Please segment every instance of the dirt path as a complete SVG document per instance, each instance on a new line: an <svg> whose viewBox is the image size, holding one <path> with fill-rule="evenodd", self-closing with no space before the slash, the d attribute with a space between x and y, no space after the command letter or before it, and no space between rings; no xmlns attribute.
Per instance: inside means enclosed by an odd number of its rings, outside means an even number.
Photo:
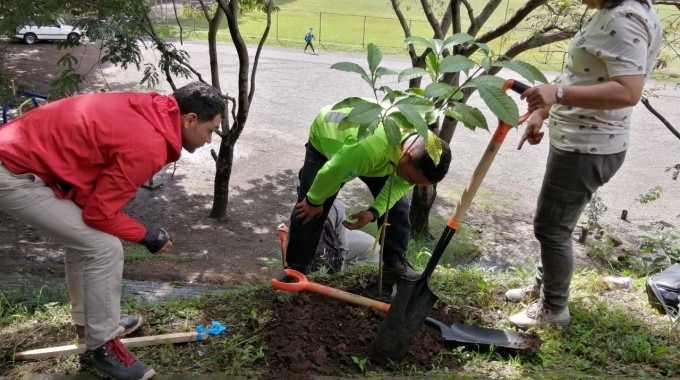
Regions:
<svg viewBox="0 0 680 380"><path fill-rule="evenodd" d="M368 88L357 76L330 70L330 64L347 59L364 65L365 57L321 52L318 56L292 50L267 47L263 53L257 77L257 88L248 124L237 146L230 188L229 216L224 223L207 218L211 206L214 164L206 147L192 155L186 153L175 167L171 165L154 178L164 187L153 191L142 189L125 210L148 226L162 226L170 232L176 244L174 254L189 257L188 261L153 261L146 264L125 265L125 277L130 279L224 283L265 281L280 261L275 228L278 223L286 221L294 200L297 171L302 162L308 125L319 108L348 96L369 96ZM632 144L626 163L611 183L599 192L609 209L602 223L632 243L642 234L656 231L659 220L674 225L680 224L680 181L673 181L664 168L680 162L680 143L640 104L634 113ZM512 132L490 170L467 220L481 233L484 250L481 260L490 265L531 265L537 257L537 246L532 235L531 220L547 154L548 144L516 150L519 133ZM30 228L0 212L0 248L3 257L0 272L7 273L18 271L59 276L63 272L60 247ZM51 44L43 43L29 46L9 42L9 66L14 67L20 81L34 83L36 92L44 92L57 69L55 63L61 53ZM455 200L468 179L490 137L488 133L460 128L452 144L454 155L452 170L439 188L440 197ZM137 84L142 74L113 67L98 68L92 62L97 53L93 44L75 50L82 59L81 73L89 72L85 90L148 90ZM679 91L671 85L666 85L651 102L673 123L680 126L680 115L677 110ZM235 92L236 55L229 45L221 45L223 87ZM206 75L208 71L207 48L203 43L184 44L197 69ZM664 195L660 200L646 205L637 204L635 198L657 185L663 186ZM389 58L384 65L397 70L408 67L407 60ZM451 202L441 202L435 211L448 216ZM361 201L349 200L348 204L357 208L366 206ZM171 89L163 82L155 91L166 93ZM628 210L628 223L618 218L623 209ZM434 226L432 233L438 236L443 226ZM583 249L578 249L579 258L584 260ZM472 104L482 107L478 98ZM212 143L217 149L219 140Z"/></svg>

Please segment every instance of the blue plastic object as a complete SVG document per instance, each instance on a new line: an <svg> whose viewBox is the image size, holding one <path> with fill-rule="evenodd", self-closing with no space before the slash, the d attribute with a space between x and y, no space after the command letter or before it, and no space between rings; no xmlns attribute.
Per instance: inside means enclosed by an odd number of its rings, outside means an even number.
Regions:
<svg viewBox="0 0 680 380"><path fill-rule="evenodd" d="M202 341L202 333L207 333L210 335L215 336L227 330L227 328L216 321L212 321L212 326L214 327L208 328L204 328L203 325L198 325L196 328L197 332L198 332L196 340L198 341Z"/></svg>
<svg viewBox="0 0 680 380"><path fill-rule="evenodd" d="M13 95L4 102L2 113L3 120L3 124L8 123L7 114L11 101L16 98L22 97L26 97L32 100L35 107L39 107L38 99L43 100L47 100L48 98L47 96L28 92L20 92Z"/></svg>

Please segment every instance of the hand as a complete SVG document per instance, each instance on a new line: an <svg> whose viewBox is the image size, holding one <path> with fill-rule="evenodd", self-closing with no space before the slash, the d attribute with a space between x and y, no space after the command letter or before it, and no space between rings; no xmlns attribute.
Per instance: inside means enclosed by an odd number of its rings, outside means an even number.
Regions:
<svg viewBox="0 0 680 380"><path fill-rule="evenodd" d="M372 212L366 210L352 215L350 215L349 219L356 220L353 224L347 221L343 221L343 225L348 229L353 230L359 229L369 223L373 221L374 216Z"/></svg>
<svg viewBox="0 0 680 380"><path fill-rule="evenodd" d="M146 247L152 253L161 253L166 252L172 249L173 245L170 237L168 233L162 228L156 228L147 231L143 239L138 242L140 244Z"/></svg>
<svg viewBox="0 0 680 380"><path fill-rule="evenodd" d="M542 84L533 87L523 92L520 99L526 99L528 106L528 110L532 112L542 108L550 107L557 102L557 86L550 84Z"/></svg>
<svg viewBox="0 0 680 380"><path fill-rule="evenodd" d="M298 219L303 219L303 225L307 224L313 219L319 216L323 213L323 206L314 206L309 204L305 198L300 202L296 204L294 211L295 214Z"/></svg>
<svg viewBox="0 0 680 380"><path fill-rule="evenodd" d="M543 124L543 119L538 113L534 113L529 119L525 130L519 142L518 146L518 150L521 149L525 141L532 145L540 144L545 133L540 131Z"/></svg>

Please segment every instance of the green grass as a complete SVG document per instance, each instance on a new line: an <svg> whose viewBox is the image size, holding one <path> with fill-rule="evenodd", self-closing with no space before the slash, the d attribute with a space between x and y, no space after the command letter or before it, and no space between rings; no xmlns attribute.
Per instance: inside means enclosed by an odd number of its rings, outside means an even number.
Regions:
<svg viewBox="0 0 680 380"><path fill-rule="evenodd" d="M538 354L508 353L492 348L488 353L454 348L440 353L438 357L455 356L464 366L457 374L466 378L551 379L636 378L640 377L675 378L680 374L680 335L677 327L648 307L644 290L644 278L634 278L632 290L608 290L599 280L605 273L595 267L575 271L570 300L572 323L568 328L547 327L535 330L544 343ZM214 319L235 330L223 338L210 340L201 345L161 345L135 349L136 355L165 373L216 373L257 377L264 369L262 359L267 353L267 343L262 338L263 329L277 323L271 301L263 302L263 297L271 297L271 288L246 286L216 295L141 304L129 299L123 306L124 313L142 314L145 318L144 335L192 331L197 324L205 324ZM476 267L462 269L440 267L430 281L430 287L439 297L437 309L454 308L466 315L465 323L481 326L506 329L505 316L520 310L523 306L503 301L502 294L508 287L520 285L531 279L531 272L498 272ZM11 352L28 337L62 341L69 335L68 303L64 300L64 292L46 292L42 290L25 293L23 298L7 297L7 292L1 291L0 304L12 313L0 313L0 340L4 349ZM61 374L78 372L81 364L74 356L62 359L33 362L10 362L7 357L0 358L1 374L12 376L29 373L46 373ZM356 285L359 278L367 273L367 267L359 267L358 272L325 277L336 289ZM435 359L427 375L446 375L449 371ZM414 374L412 368L395 365L396 372L371 374L387 376ZM311 276L311 281L318 281L319 276ZM37 296L39 303L29 301Z"/></svg>
<svg viewBox="0 0 680 380"><path fill-rule="evenodd" d="M340 2L333 2L325 0L285 0L276 2L281 10L272 14L272 22L267 44L293 48L302 48L305 44L303 38L309 27L313 27L316 38L314 44L322 50L331 51L364 52L367 43L373 43L379 46L384 53L406 56L403 31L388 1L347 0ZM560 42L523 53L516 58L533 64L546 71L561 71L567 42ZM403 0L401 8L409 24L412 35L427 37L432 37L432 31L417 0ZM263 13L254 12L239 16L239 28L247 43L255 44L259 42L266 23L266 17ZM479 33L481 35L501 24L526 2L522 0L509 0L500 5ZM526 21L505 37L490 42L490 46L497 54L505 51L510 45L531 35L533 31ZM185 38L207 40L207 23L199 13L198 17L180 19ZM179 37L179 30L170 7L168 15L169 19L157 26L159 35L163 37ZM677 13L676 8L669 6L656 6L661 20ZM218 37L220 41L231 41L224 21ZM669 61L669 67L680 68L680 60L671 52L665 52L676 59ZM658 71L659 79L674 79L675 74ZM471 2L477 15L486 2ZM468 27L466 17L462 17L463 31ZM439 16L443 10L435 8L435 13Z"/></svg>
<svg viewBox="0 0 680 380"><path fill-rule="evenodd" d="M135 261L151 261L155 260L170 261L179 262L192 261L193 259L189 257L172 254L162 253L164 254L153 254L149 252L146 248L136 245L132 245L130 246L126 246L124 250L124 259L127 263Z"/></svg>

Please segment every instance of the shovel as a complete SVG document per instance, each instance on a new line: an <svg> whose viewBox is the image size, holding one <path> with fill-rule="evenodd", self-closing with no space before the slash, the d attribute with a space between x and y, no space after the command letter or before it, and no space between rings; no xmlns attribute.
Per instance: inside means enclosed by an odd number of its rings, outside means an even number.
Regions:
<svg viewBox="0 0 680 380"><path fill-rule="evenodd" d="M429 288L428 280L436 267L448 244L458 228L493 160L508 132L512 127L503 121L499 121L499 125L494 134L472 176L442 234L422 275L416 280L400 279L396 296L386 317L379 327L376 338L371 346L371 353L374 357L398 360L405 356L418 330L422 325L438 298ZM502 90L511 89L520 94L530 87L526 85L512 80L506 80ZM530 112L518 118L520 124L529 118ZM486 333L482 333L478 340L484 339Z"/></svg>
<svg viewBox="0 0 680 380"><path fill-rule="evenodd" d="M470 344L481 345L490 345L518 350L526 350L533 347L524 339L520 333L495 329L464 325L465 324L453 324L449 326L431 317L426 317L425 323L437 329L442 333L442 342L452 342L466 345Z"/></svg>

